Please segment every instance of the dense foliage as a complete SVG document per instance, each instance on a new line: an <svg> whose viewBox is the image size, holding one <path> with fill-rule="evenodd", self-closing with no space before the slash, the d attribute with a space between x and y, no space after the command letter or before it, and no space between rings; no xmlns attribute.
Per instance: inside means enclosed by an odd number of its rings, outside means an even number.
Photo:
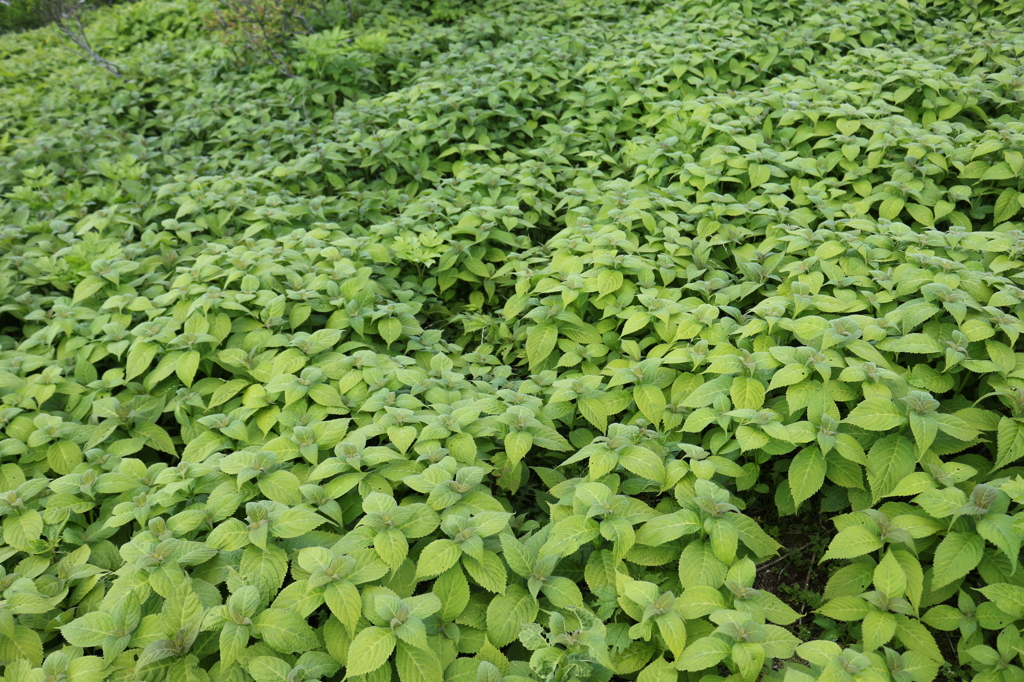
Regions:
<svg viewBox="0 0 1024 682"><path fill-rule="evenodd" d="M11 3L0 3L0 33L30 29L41 25L34 0L11 0Z"/></svg>
<svg viewBox="0 0 1024 682"><path fill-rule="evenodd" d="M0 38L0 657L6 682L367 680L413 682L546 680L928 682L942 673L985 682L1022 681L1024 581L1018 561L1024 532L1024 228L1024 14L1017 0L752 0L360 3L360 22L294 39L285 76L271 64L240 70L225 43L209 31L211 2L150 0L105 10L87 27L95 50L123 67L119 80L37 32ZM830 520L816 615L763 587L780 547L778 528L821 514Z"/></svg>
<svg viewBox="0 0 1024 682"><path fill-rule="evenodd" d="M47 13L44 9L47 3L52 4L53 0L0 0L0 34L9 32L22 31L39 27L48 23ZM94 6L111 5L123 0L89 0L90 4Z"/></svg>

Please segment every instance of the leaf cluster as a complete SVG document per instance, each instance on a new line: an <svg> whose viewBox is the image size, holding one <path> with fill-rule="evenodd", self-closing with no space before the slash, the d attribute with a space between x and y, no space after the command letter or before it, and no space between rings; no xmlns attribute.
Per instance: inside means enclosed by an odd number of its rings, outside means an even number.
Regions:
<svg viewBox="0 0 1024 682"><path fill-rule="evenodd" d="M952 660L983 682L1019 682L1024 576L1019 572L1024 496L1024 236L1023 13L1011 0L895 2L524 2L442 8L384 2L369 6L359 26L313 33L277 62L238 73L222 43L202 31L202 3L178 0L105 9L89 31L99 51L117 55L126 77L115 82L31 33L0 38L0 376L0 653L5 682L198 681L669 681L930 682ZM837 641L796 637L805 616L759 583L758 568L783 549L764 519L816 513L832 520L820 616L844 624Z"/></svg>

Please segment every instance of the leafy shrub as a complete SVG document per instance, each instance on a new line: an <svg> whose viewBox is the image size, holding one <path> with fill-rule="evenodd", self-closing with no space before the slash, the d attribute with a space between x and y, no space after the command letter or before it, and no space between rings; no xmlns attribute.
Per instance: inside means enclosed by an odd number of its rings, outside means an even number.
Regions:
<svg viewBox="0 0 1024 682"><path fill-rule="evenodd" d="M31 33L0 39L0 251L0 529L0 654L6 682L37 680L509 680L932 681L945 663L981 682L1019 679L1024 578L1018 569L1024 484L1021 253L1024 19L1016 2L694 2L647 5L614 1L486 4L453 25L387 2L368 7L361 26L303 37L304 54L281 55L294 78L278 78L279 64L236 73L221 45L198 28L199 3L146 3L107 11L95 25L96 47L120 55L127 78L105 80ZM778 567L805 545L821 575L798 584ZM781 528L827 517L836 532L796 545Z"/></svg>
<svg viewBox="0 0 1024 682"><path fill-rule="evenodd" d="M316 10L325 15L326 4L314 0L217 0L215 9L216 23L240 64L254 59L271 64L283 74L293 76L284 53L289 42L296 37L314 33L314 29L307 16Z"/></svg>
<svg viewBox="0 0 1024 682"><path fill-rule="evenodd" d="M464 18L473 12L479 10L481 3L477 0L406 0L403 4L406 8L424 13L434 21L453 22Z"/></svg>
<svg viewBox="0 0 1024 682"><path fill-rule="evenodd" d="M42 8L46 3L39 0L1 0L0 5L0 34L8 32L22 31L37 28L48 24L51 20ZM119 0L96 0L90 4L101 5L114 5Z"/></svg>
<svg viewBox="0 0 1024 682"><path fill-rule="evenodd" d="M38 17L35 0L11 0L11 2L0 3L0 32L20 31L38 27L41 23Z"/></svg>

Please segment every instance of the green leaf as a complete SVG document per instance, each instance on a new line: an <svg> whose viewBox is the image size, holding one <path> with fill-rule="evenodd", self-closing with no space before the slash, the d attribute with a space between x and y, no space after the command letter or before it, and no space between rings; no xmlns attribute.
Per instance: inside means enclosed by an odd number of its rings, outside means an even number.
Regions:
<svg viewBox="0 0 1024 682"><path fill-rule="evenodd" d="M0 634L0 659L8 663L19 660L26 660L34 667L41 665L43 658L43 646L39 635L30 628L20 625L14 625L12 631L5 635Z"/></svg>
<svg viewBox="0 0 1024 682"><path fill-rule="evenodd" d="M229 622L224 624L219 636L219 641L220 659L223 665L228 666L238 658L244 650L250 638L250 627L242 626Z"/></svg>
<svg viewBox="0 0 1024 682"><path fill-rule="evenodd" d="M750 517L740 514L731 514L729 520L731 525L736 529L740 541L760 559L765 559L776 554L782 546L770 536Z"/></svg>
<svg viewBox="0 0 1024 682"><path fill-rule="evenodd" d="M103 288L107 284L103 280L97 277L84 277L75 288L72 302L76 304L81 302L89 298Z"/></svg>
<svg viewBox="0 0 1024 682"><path fill-rule="evenodd" d="M442 574L453 566L463 554L456 543L449 539L440 539L432 542L423 549L417 562L416 579L429 578Z"/></svg>
<svg viewBox="0 0 1024 682"><path fill-rule="evenodd" d="M916 458L913 444L906 437L899 435L890 435L876 441L869 451L867 469L868 479L872 492L872 498L876 501L889 494L903 478L913 473L916 466Z"/></svg>
<svg viewBox="0 0 1024 682"><path fill-rule="evenodd" d="M690 620L703 617L725 607L725 603L719 589L704 585L695 585L686 588L676 601L675 607L683 618Z"/></svg>
<svg viewBox="0 0 1024 682"><path fill-rule="evenodd" d="M637 677L637 682L677 682L678 674L672 664L659 657L650 663Z"/></svg>
<svg viewBox="0 0 1024 682"><path fill-rule="evenodd" d="M603 549L590 554L584 574L586 583L592 592L602 588L615 588L617 577L616 565L618 561L609 550Z"/></svg>
<svg viewBox="0 0 1024 682"><path fill-rule="evenodd" d="M504 440L505 450L510 462L513 466L519 463L529 451L533 444L533 437L531 433L527 431L510 431L506 436Z"/></svg>
<svg viewBox="0 0 1024 682"><path fill-rule="evenodd" d="M815 640L799 644L796 648L797 655L806 660L816 665L823 666L830 664L837 657L843 652L840 646L834 642L822 640Z"/></svg>
<svg viewBox="0 0 1024 682"><path fill-rule="evenodd" d="M639 447L627 447L619 459L619 464L628 471L642 477L660 484L665 481L666 473L663 459L647 448Z"/></svg>
<svg viewBox="0 0 1024 682"><path fill-rule="evenodd" d="M682 654L687 642L687 633L684 620L678 613L668 612L656 618L658 630L668 649L672 653L674 658L678 659Z"/></svg>
<svg viewBox="0 0 1024 682"><path fill-rule="evenodd" d="M291 505L299 504L302 500L300 489L301 482L292 472L282 469L261 477L258 484L260 491L269 499L280 504ZM313 517L305 516L308 521Z"/></svg>
<svg viewBox="0 0 1024 682"><path fill-rule="evenodd" d="M1024 618L1024 587L1008 583L995 583L978 589L1002 611L1016 618ZM957 623L962 615L958 610L955 614L958 618Z"/></svg>
<svg viewBox="0 0 1024 682"><path fill-rule="evenodd" d="M919 452L926 452L933 444L938 431L939 423L934 415L920 415L911 411L909 419L911 429Z"/></svg>
<svg viewBox="0 0 1024 682"><path fill-rule="evenodd" d="M690 510L685 509L669 514L664 514L644 523L636 532L635 541L639 544L654 546L664 545L684 536L699 532L701 527L700 520L696 513Z"/></svg>
<svg viewBox="0 0 1024 682"><path fill-rule="evenodd" d="M874 551L882 547L882 541L876 534L864 526L854 525L841 530L831 541L828 549L823 557L822 561L830 559L851 559Z"/></svg>
<svg viewBox="0 0 1024 682"><path fill-rule="evenodd" d="M126 370L126 379L130 380L140 375L147 370L159 351L159 347L155 344L151 343L137 343L132 345L127 355Z"/></svg>
<svg viewBox="0 0 1024 682"><path fill-rule="evenodd" d="M655 386L647 384L642 384L634 387L633 392L634 400L638 408L648 422L657 427L660 423L666 404L665 396L662 390Z"/></svg>
<svg viewBox="0 0 1024 682"><path fill-rule="evenodd" d="M818 612L830 618L842 621L855 621L863 619L871 610L863 598L852 596L834 598L818 609Z"/></svg>
<svg viewBox="0 0 1024 682"><path fill-rule="evenodd" d="M864 617L862 628L864 635L864 647L866 651L874 650L888 643L896 633L896 618L894 614L874 610L868 612Z"/></svg>
<svg viewBox="0 0 1024 682"><path fill-rule="evenodd" d="M936 548L933 569L932 588L936 589L948 584L965 576L979 564L983 556L984 540L976 533L950 532Z"/></svg>
<svg viewBox="0 0 1024 682"><path fill-rule="evenodd" d="M232 518L225 521L214 528L207 537L206 543L209 547L221 550L232 551L244 548L249 542L249 530L241 520Z"/></svg>
<svg viewBox="0 0 1024 682"><path fill-rule="evenodd" d="M576 583L569 579L561 576L552 576L542 585L541 590L545 597L556 607L568 609L585 607L582 593Z"/></svg>
<svg viewBox="0 0 1024 682"><path fill-rule="evenodd" d="M368 674L380 668L388 659L396 647L397 639L388 628L370 626L358 632L349 646L347 659L348 663L346 671L349 676Z"/></svg>
<svg viewBox="0 0 1024 682"><path fill-rule="evenodd" d="M680 404L685 407L696 408L708 406L712 404L717 396L722 394L729 390L733 382L733 378L728 376L722 376L702 384L685 397Z"/></svg>
<svg viewBox="0 0 1024 682"><path fill-rule="evenodd" d="M824 482L826 470L826 461L819 448L815 447L809 447L804 449L791 461L788 475L791 493L797 505L817 493Z"/></svg>
<svg viewBox="0 0 1024 682"><path fill-rule="evenodd" d="M521 577L528 578L532 572L536 557L531 551L510 532L500 534L499 538L501 543L503 557L512 571Z"/></svg>
<svg viewBox="0 0 1024 682"><path fill-rule="evenodd" d="M624 277L622 273L614 270L602 270L598 276L598 293L603 296L617 291L622 285Z"/></svg>
<svg viewBox="0 0 1024 682"><path fill-rule="evenodd" d="M83 648L99 646L104 640L115 628L113 617L107 613L99 611L93 611L82 616L61 627L60 631L69 644Z"/></svg>
<svg viewBox="0 0 1024 682"><path fill-rule="evenodd" d="M147 440L147 444L156 449L174 456L178 456L172 439L165 429L154 423L143 423L138 425L135 430L134 435L141 436Z"/></svg>
<svg viewBox="0 0 1024 682"><path fill-rule="evenodd" d="M705 585L717 589L722 586L726 578L728 568L721 560L716 557L710 545L699 540L689 542L683 551L678 564L680 581L684 588Z"/></svg>
<svg viewBox="0 0 1024 682"><path fill-rule="evenodd" d="M348 630L350 634L354 633L357 625L361 607L361 599L358 590L352 583L345 581L335 581L324 588L324 599L328 607L335 616Z"/></svg>
<svg viewBox="0 0 1024 682"><path fill-rule="evenodd" d="M256 656L249 661L248 668L248 672L256 682L287 682L291 670L291 666L280 658L269 656Z"/></svg>
<svg viewBox="0 0 1024 682"><path fill-rule="evenodd" d="M480 559L467 555L463 555L463 565L469 574L479 585L492 592L499 593L503 592L506 586L507 576L503 561L494 553L484 549Z"/></svg>
<svg viewBox="0 0 1024 682"><path fill-rule="evenodd" d="M392 317L386 317L378 321L378 333L388 346L397 340L402 335L402 323L400 319Z"/></svg>
<svg viewBox="0 0 1024 682"><path fill-rule="evenodd" d="M751 642L737 642L731 646L731 658L734 664L738 667L743 680L747 682L752 682L758 677L762 670L766 653L760 644Z"/></svg>
<svg viewBox="0 0 1024 682"><path fill-rule="evenodd" d="M438 577L433 586L432 591L440 599L442 606L441 617L444 621L453 622L466 608L470 599L470 588L465 576L460 568L453 567Z"/></svg>
<svg viewBox="0 0 1024 682"><path fill-rule="evenodd" d="M1024 422L1008 417L1004 417L999 420L997 436L997 457L995 465L997 469L1016 461L1024 456Z"/></svg>
<svg viewBox="0 0 1024 682"><path fill-rule="evenodd" d="M318 641L314 632L302 616L290 610L271 608L260 613L252 620L256 633L264 642L277 651L284 653L302 652L317 648Z"/></svg>
<svg viewBox="0 0 1024 682"><path fill-rule="evenodd" d="M902 198L893 196L886 199L879 205L879 217L888 220L895 220L902 210L904 206L904 201Z"/></svg>
<svg viewBox="0 0 1024 682"><path fill-rule="evenodd" d="M740 409L747 409L758 410L763 406L765 398L765 390L763 384L758 380L748 377L735 377L732 381L730 389L730 393L734 406Z"/></svg>
<svg viewBox="0 0 1024 682"><path fill-rule="evenodd" d="M100 682L107 678L106 663L102 658L94 656L82 656L70 661L67 671L68 679L77 682Z"/></svg>
<svg viewBox="0 0 1024 682"><path fill-rule="evenodd" d="M789 386L797 383L808 377L808 369L801 365L792 364L783 367L774 372L769 386L769 390Z"/></svg>
<svg viewBox="0 0 1024 682"><path fill-rule="evenodd" d="M895 618L896 622L896 634L904 645L910 650L938 663L943 663L944 659L932 635L925 626L920 623L917 619L897 614Z"/></svg>
<svg viewBox="0 0 1024 682"><path fill-rule="evenodd" d="M723 640L716 637L705 637L695 641L685 648L682 656L676 662L676 668L683 671L698 672L716 666L731 653L731 646Z"/></svg>
<svg viewBox="0 0 1024 682"><path fill-rule="evenodd" d="M542 554L549 553L561 556L567 556L573 553L582 545L598 536L599 532L598 524L595 520L577 516L570 516L556 523L547 541L541 551Z"/></svg>
<svg viewBox="0 0 1024 682"><path fill-rule="evenodd" d="M1022 540L1021 536L1014 528L1015 523L1013 517L1005 514L988 514L979 520L976 528L979 534L986 540L990 542L1004 553L1010 561L1012 570L1016 568Z"/></svg>
<svg viewBox="0 0 1024 682"><path fill-rule="evenodd" d="M954 607L946 605L941 605L930 608L921 619L924 623L933 628L944 631L949 631L956 630L963 621L965 617L963 613Z"/></svg>
<svg viewBox="0 0 1024 682"><path fill-rule="evenodd" d="M486 623L488 639L497 647L503 647L515 640L523 626L534 621L539 609L538 601L528 592L518 585L509 585L504 595L498 595L492 599L486 610Z"/></svg>
<svg viewBox="0 0 1024 682"><path fill-rule="evenodd" d="M51 444L47 450L47 462L53 471L62 475L70 474L84 459L82 451L78 444L71 441L62 440L55 443Z"/></svg>
<svg viewBox="0 0 1024 682"><path fill-rule="evenodd" d="M876 588L889 598L903 597L907 588L907 576L890 549L876 567L873 574L873 581Z"/></svg>
<svg viewBox="0 0 1024 682"><path fill-rule="evenodd" d="M26 509L19 513L10 514L3 519L3 537L6 543L17 549L27 549L32 542L39 539L43 530L43 517L35 509Z"/></svg>
<svg viewBox="0 0 1024 682"><path fill-rule="evenodd" d="M870 431L883 431L892 429L906 423L907 419L893 401L880 398L870 398L861 402L850 412L845 421Z"/></svg>
<svg viewBox="0 0 1024 682"><path fill-rule="evenodd" d="M402 532L395 528L389 528L377 533L373 541L374 548L383 561L394 571L404 562L409 550L409 544Z"/></svg>
<svg viewBox="0 0 1024 682"><path fill-rule="evenodd" d="M558 336L558 328L552 324L540 324L530 330L526 338L526 348L527 358L531 369L535 368L547 358L555 348Z"/></svg>
<svg viewBox="0 0 1024 682"><path fill-rule="evenodd" d="M913 203L905 205L905 208L915 220L924 225L929 227L934 225L935 218L932 211L929 207L918 204Z"/></svg>
<svg viewBox="0 0 1024 682"><path fill-rule="evenodd" d="M442 682L443 678L442 666L437 656L431 648L419 648L411 646L403 642L399 642L397 647L396 660L396 667L399 675L399 679L403 682Z"/></svg>
<svg viewBox="0 0 1024 682"><path fill-rule="evenodd" d="M752 163L748 165L748 175L751 189L756 188L768 181L771 175L771 171L769 167L761 164Z"/></svg>
<svg viewBox="0 0 1024 682"><path fill-rule="evenodd" d="M271 525L270 530L274 536L282 538L292 538L301 536L313 530L325 522L324 518L310 511L299 509L287 509L281 513Z"/></svg>
<svg viewBox="0 0 1024 682"><path fill-rule="evenodd" d="M196 373L199 366L201 357L198 351L192 350L183 353L177 360L175 367L175 372L185 386L191 387Z"/></svg>
<svg viewBox="0 0 1024 682"><path fill-rule="evenodd" d="M163 606L162 614L166 635L172 636L195 619L199 618L203 611L202 604L194 591L190 580L181 580L167 596Z"/></svg>
<svg viewBox="0 0 1024 682"><path fill-rule="evenodd" d="M399 638L399 647L404 643L415 649L427 649L429 646L427 639L426 629L422 621L417 618L414 618L393 626L391 631Z"/></svg>

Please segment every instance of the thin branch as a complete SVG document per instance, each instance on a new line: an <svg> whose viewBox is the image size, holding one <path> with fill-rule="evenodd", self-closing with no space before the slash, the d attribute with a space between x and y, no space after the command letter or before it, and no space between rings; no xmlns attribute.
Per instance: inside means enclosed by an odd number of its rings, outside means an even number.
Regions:
<svg viewBox="0 0 1024 682"><path fill-rule="evenodd" d="M808 590L811 577L813 571L815 567L815 563L819 554L816 550L812 555L812 559L810 565L806 574L805 581L803 586L803 590L806 591Z"/></svg>
<svg viewBox="0 0 1024 682"><path fill-rule="evenodd" d="M293 18L303 25L308 35L312 35L316 32L310 23L301 14L294 10L292 10L291 15Z"/></svg>
<svg viewBox="0 0 1024 682"><path fill-rule="evenodd" d="M262 34L263 44L274 65L280 73L290 78L294 76L284 61L273 48L274 40L269 34L266 26L265 17L265 12L259 12L256 22Z"/></svg>
<svg viewBox="0 0 1024 682"><path fill-rule="evenodd" d="M789 557L793 554L807 548L813 544L811 541L799 547L791 550L772 559L757 565L756 568L759 571L775 564Z"/></svg>
<svg viewBox="0 0 1024 682"><path fill-rule="evenodd" d="M320 0L319 6L315 3L310 3L311 8L323 21L327 21L327 0Z"/></svg>
<svg viewBox="0 0 1024 682"><path fill-rule="evenodd" d="M85 31L82 14L85 8L85 0L43 0L38 9L44 18L49 18L60 31L73 43L90 57L94 63L104 68L114 75L119 78L123 77L119 67L115 64L96 53L89 42ZM74 21L73 25L69 25L69 21Z"/></svg>
<svg viewBox="0 0 1024 682"><path fill-rule="evenodd" d="M93 50L86 41L77 39L79 38L64 25L58 24L58 28L81 49L89 55L96 64L104 68L118 78L124 78L117 65L102 57Z"/></svg>

